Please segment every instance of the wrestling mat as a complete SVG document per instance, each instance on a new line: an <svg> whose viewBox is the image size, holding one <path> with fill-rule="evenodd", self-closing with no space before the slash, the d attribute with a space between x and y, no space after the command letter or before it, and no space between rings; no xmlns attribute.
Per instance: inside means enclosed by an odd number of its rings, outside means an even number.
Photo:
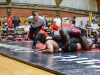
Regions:
<svg viewBox="0 0 100 75"><path fill-rule="evenodd" d="M0 54L11 58L23 62L33 65L37 67L39 67L43 69L48 70L55 73L57 75L64 75L62 74L67 75L100 75L100 50L98 49L94 49L86 51L79 51L75 52L63 53L45 54L38 54L34 53L34 51L35 50L31 49L32 43L31 41L20 42L16 41L17 42L10 42L0 43ZM40 43L38 43L37 46L38 48L42 48L46 46Z"/></svg>

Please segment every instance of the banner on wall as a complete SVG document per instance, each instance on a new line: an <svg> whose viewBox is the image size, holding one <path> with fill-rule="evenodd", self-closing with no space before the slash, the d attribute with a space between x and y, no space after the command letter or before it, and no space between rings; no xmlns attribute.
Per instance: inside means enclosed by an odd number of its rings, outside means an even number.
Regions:
<svg viewBox="0 0 100 75"><path fill-rule="evenodd" d="M71 19L71 17L62 17L62 27L66 27L69 26L69 22Z"/></svg>
<svg viewBox="0 0 100 75"><path fill-rule="evenodd" d="M62 1L63 0L55 0L57 6L59 6Z"/></svg>
<svg viewBox="0 0 100 75"><path fill-rule="evenodd" d="M90 25L92 22L92 14L93 16L92 12L89 12L89 19Z"/></svg>
<svg viewBox="0 0 100 75"><path fill-rule="evenodd" d="M79 28L80 22L81 21L83 21L84 26L88 20L89 22L89 17L76 17L76 22L75 26L78 26Z"/></svg>

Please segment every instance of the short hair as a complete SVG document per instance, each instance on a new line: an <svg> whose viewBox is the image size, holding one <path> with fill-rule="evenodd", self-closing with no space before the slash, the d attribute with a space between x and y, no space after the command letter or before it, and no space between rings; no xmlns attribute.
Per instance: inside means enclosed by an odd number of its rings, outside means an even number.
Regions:
<svg viewBox="0 0 100 75"><path fill-rule="evenodd" d="M95 22L95 20L92 20L92 22Z"/></svg>
<svg viewBox="0 0 100 75"><path fill-rule="evenodd" d="M4 18L6 17L8 16L4 16Z"/></svg>
<svg viewBox="0 0 100 75"><path fill-rule="evenodd" d="M9 14L10 17L12 14Z"/></svg>
<svg viewBox="0 0 100 75"><path fill-rule="evenodd" d="M24 23L26 22L28 21L24 21Z"/></svg>
<svg viewBox="0 0 100 75"><path fill-rule="evenodd" d="M38 12L36 11L32 11L32 15L35 16L39 15L38 14Z"/></svg>
<svg viewBox="0 0 100 75"><path fill-rule="evenodd" d="M76 16L73 16L74 19L76 19Z"/></svg>
<svg viewBox="0 0 100 75"><path fill-rule="evenodd" d="M88 20L87 22L89 22Z"/></svg>
<svg viewBox="0 0 100 75"><path fill-rule="evenodd" d="M36 40L38 40L42 43L44 43L46 39L46 36L44 34L40 33L39 33L36 38L38 39Z"/></svg>

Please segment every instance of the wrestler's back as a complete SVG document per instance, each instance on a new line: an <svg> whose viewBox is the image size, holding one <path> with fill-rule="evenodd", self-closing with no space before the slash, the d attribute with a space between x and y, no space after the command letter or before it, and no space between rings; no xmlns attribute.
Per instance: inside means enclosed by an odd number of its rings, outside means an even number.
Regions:
<svg viewBox="0 0 100 75"><path fill-rule="evenodd" d="M47 40L46 42L47 48L48 46L51 47L53 46L53 50L58 49L59 49L59 47L57 43L55 41L51 40Z"/></svg>

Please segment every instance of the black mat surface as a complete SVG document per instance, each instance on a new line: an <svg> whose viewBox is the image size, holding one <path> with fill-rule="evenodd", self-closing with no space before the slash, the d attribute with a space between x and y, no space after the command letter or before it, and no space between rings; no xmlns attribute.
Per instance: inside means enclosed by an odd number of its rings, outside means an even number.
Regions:
<svg viewBox="0 0 100 75"><path fill-rule="evenodd" d="M62 53L46 54L36 54L35 55L34 50L31 49L32 42L8 42L10 43L6 42L8 43L0 43L0 53L1 53L14 58L20 59L27 62L37 65L53 70L60 72L67 75L100 75L100 52L96 51L98 52L80 52L66 53Z"/></svg>

